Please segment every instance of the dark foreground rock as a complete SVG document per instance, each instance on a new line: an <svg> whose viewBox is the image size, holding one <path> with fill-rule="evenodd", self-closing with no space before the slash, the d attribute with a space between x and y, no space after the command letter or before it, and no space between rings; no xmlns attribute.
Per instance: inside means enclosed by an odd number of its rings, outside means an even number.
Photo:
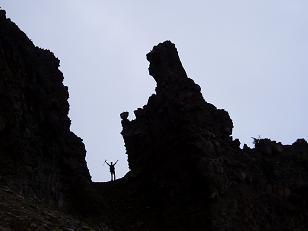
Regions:
<svg viewBox="0 0 308 231"><path fill-rule="evenodd" d="M6 187L0 187L0 231L7 231L46 231L62 230L69 231L91 231L95 230L102 231L112 231L105 224L93 224L82 221L82 219L74 217L69 214L59 210L56 208L47 207L46 204L38 202L38 201L17 193Z"/></svg>
<svg viewBox="0 0 308 231"><path fill-rule="evenodd" d="M82 190L90 185L91 181L85 159L86 151L81 139L70 131L70 121L68 117L69 105L67 101L68 97L68 89L62 84L63 76L59 69L59 60L49 51L35 47L23 32L5 16L5 12L1 9L0 14L0 156L0 184L5 185L23 195L39 199L51 204L56 204L60 207L67 207L74 206Z"/></svg>
<svg viewBox="0 0 308 231"><path fill-rule="evenodd" d="M241 150L239 140L232 138L233 123L227 112L207 103L201 93L200 87L188 78L179 58L175 45L168 41L157 45L146 57L150 63L149 72L157 83L156 92L149 99L147 104L134 112L136 118L130 121L128 111L121 114L123 128L122 132L127 152L130 171L125 177L114 182L104 183L92 183L86 164L85 157L86 152L82 140L70 131L70 121L67 115L69 110L67 88L62 84L63 78L62 74L58 69L59 61L50 51L37 48L16 25L6 18L4 11L0 11L0 230L109 230L107 226L115 230L194 230L233 231L308 230L308 144L304 139L300 139L290 146L266 139L255 139L255 149L245 146Z"/></svg>

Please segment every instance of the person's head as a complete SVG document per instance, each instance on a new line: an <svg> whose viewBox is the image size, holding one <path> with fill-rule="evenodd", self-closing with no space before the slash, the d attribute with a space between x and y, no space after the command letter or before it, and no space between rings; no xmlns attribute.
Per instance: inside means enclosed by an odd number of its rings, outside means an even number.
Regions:
<svg viewBox="0 0 308 231"><path fill-rule="evenodd" d="M113 162L109 162L111 163L112 166L113 164Z"/></svg>

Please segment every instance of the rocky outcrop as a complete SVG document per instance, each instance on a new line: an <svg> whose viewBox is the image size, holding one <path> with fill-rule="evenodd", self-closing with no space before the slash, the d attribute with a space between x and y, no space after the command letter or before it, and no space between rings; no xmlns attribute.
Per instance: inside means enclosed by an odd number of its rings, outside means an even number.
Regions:
<svg viewBox="0 0 308 231"><path fill-rule="evenodd" d="M115 230L212 230L219 231L294 230L303 231L308 230L308 143L303 139L298 139L293 145L286 145L267 139L255 139L255 148L250 148L245 145L241 150L239 140L232 138L233 123L226 111L218 109L203 98L200 87L188 78L179 58L175 45L168 41L157 45L146 57L150 63L149 72L157 83L156 92L149 99L146 105L134 111L136 119L128 120L128 111L121 114L123 128L122 132L127 152L130 171L123 179L108 183L92 183L85 161L86 151L81 139L70 131L70 121L68 117L68 89L62 84L63 76L59 69L59 60L49 51L35 47L25 34L0 11L0 229L15 230L27 229L38 230L46 229L107 230L111 227Z"/></svg>
<svg viewBox="0 0 308 231"><path fill-rule="evenodd" d="M169 40L154 47L147 57L150 63L149 72L157 83L156 93L151 96L145 106L134 111L136 118L130 122L127 111L121 114L123 130L122 134L124 139L131 171L130 175L143 182L143 191L152 203L150 207L157 209L164 218L166 226L174 230L308 230L306 218L308 218L307 200L308 178L308 143L302 139L290 146L275 142L268 139L255 139L256 148L251 149L246 146L241 150L239 140L231 138L233 125L227 112L219 109L205 101L200 92L200 87L188 78L183 68L174 45ZM168 218L173 221L168 223Z"/></svg>
<svg viewBox="0 0 308 231"><path fill-rule="evenodd" d="M149 72L157 82L156 93L149 98L148 104L134 112L137 119L130 121L127 119L128 113L121 113L123 129L122 133L127 150L130 170L136 174L142 173L160 178L159 181L163 181L167 178L173 179L177 177L181 178L180 182L185 179L190 182L195 179L197 179L199 174L193 176L199 161L199 156L205 154L209 156L215 155L215 145L212 141L214 140L219 145L232 143L231 134L233 126L232 122L227 112L223 110L217 110L216 107L205 102L200 91L200 87L187 77L180 61L175 47L171 42L167 41L155 47L146 57L150 62ZM164 173L169 170L169 176ZM181 173L189 175L180 176ZM163 176L159 175L163 172Z"/></svg>
<svg viewBox="0 0 308 231"><path fill-rule="evenodd" d="M59 61L52 52L36 47L18 27L6 17L5 12L1 9L0 14L0 157L0 184L8 186L23 195L27 195L60 206L64 206L77 198L81 191L90 184L90 177L85 160L86 151L81 139L70 131L70 121L68 117L69 105L67 101L68 97L68 89L63 84L63 76L59 69Z"/></svg>

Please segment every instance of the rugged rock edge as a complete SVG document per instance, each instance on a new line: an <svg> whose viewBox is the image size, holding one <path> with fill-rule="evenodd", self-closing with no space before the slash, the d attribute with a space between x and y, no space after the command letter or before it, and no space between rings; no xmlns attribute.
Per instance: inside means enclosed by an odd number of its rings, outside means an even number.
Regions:
<svg viewBox="0 0 308 231"><path fill-rule="evenodd" d="M38 229L37 225L52 219L55 228L71 226L66 228L86 229L81 220L91 221L90 230L108 230L105 225L98 228L103 221L116 230L280 230L308 230L308 205L307 201L308 189L308 144L303 138L290 145L284 145L268 139L255 139L255 148L239 148L239 141L232 138L232 121L226 111L217 109L214 105L207 103L201 94L200 87L188 78L179 58L175 45L169 41L156 45L147 57L150 63L149 72L157 83L156 92L149 99L147 104L135 111L136 119L129 121L127 111L121 114L123 128L122 133L126 148L131 171L124 178L112 183L92 183L85 161L85 149L81 139L70 131L70 121L67 115L69 110L67 89L63 84L63 74L58 70L59 62L52 52L35 47L23 32L5 16L5 12L1 10L0 15L0 201L0 227L5 226ZM50 213L40 217L38 213ZM16 219L22 222L11 223Z"/></svg>

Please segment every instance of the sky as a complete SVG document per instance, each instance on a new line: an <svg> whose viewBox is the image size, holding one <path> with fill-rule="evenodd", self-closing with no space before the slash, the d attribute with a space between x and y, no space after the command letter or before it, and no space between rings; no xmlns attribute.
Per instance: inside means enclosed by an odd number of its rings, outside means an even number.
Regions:
<svg viewBox="0 0 308 231"><path fill-rule="evenodd" d="M119 161L116 166L117 177L122 177L128 171L127 158L121 132L120 112L127 111L132 115L134 110L145 105L149 96L154 93L155 81L148 74L148 63L145 56L157 43L169 40L175 43L184 67L189 77L201 86L204 98L217 107L227 109L234 124L233 137L252 147L252 137L270 138L285 144L291 144L298 138L308 139L308 110L307 106L308 92L308 0L199 0L182 1L168 0L145 1L137 0L114 1L93 0L0 0L0 6L7 11L7 17L11 18L28 36L37 46L51 50L61 60L60 69L64 75L64 84L69 87L70 117L72 121L71 130L83 139L87 152L86 159L93 181L108 181L110 177L109 170L104 161Z"/></svg>

